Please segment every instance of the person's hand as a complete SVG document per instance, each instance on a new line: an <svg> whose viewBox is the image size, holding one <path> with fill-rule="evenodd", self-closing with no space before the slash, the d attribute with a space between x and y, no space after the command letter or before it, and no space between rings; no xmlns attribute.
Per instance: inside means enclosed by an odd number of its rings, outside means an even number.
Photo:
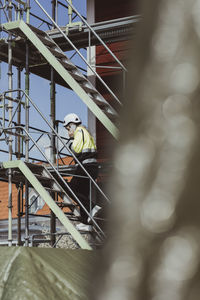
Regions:
<svg viewBox="0 0 200 300"><path fill-rule="evenodd" d="M68 130L68 134L70 138L73 138L74 134L74 130L71 128Z"/></svg>

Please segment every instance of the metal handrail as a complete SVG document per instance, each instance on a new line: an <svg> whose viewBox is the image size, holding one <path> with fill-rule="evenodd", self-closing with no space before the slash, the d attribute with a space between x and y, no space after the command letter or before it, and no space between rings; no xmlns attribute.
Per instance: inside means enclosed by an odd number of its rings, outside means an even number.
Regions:
<svg viewBox="0 0 200 300"><path fill-rule="evenodd" d="M22 97L23 99L23 95L28 98L30 102L36 110L40 115L42 118L50 128L55 135L56 135L59 140L63 145L69 152L77 163L80 166L90 179L105 199L110 203L110 201L95 181L90 175L81 163L77 158L70 148L66 145L56 131L52 126L48 120L44 117L42 113L36 105L25 91L21 89L15 89L11 91L7 91L2 94L4 94L12 92L19 92L19 91L23 93Z"/></svg>
<svg viewBox="0 0 200 300"><path fill-rule="evenodd" d="M67 41L73 48L81 58L86 64L88 67L101 82L104 86L111 94L120 105L122 106L122 104L118 98L114 93L108 86L95 70L92 67L87 61L77 48L68 37L60 28L58 25L51 17L46 11L43 7L39 2L38 0L34 0L36 3L42 10L51 21L54 25Z"/></svg>
<svg viewBox="0 0 200 300"><path fill-rule="evenodd" d="M59 140L72 156L77 163L83 170L87 176L99 191L104 198L110 203L110 201L108 198L95 181L87 171L68 146L64 143L62 139L56 131L49 122L43 115L42 113L37 106L32 100L26 93L26 92L21 89L15 89L11 91L6 91L2 94L4 100L6 94L12 92L12 93L17 92L21 92L21 99L18 99L20 104L22 98L25 96L29 101L42 118L50 128L55 136L56 136L58 140ZM44 153L26 129L22 126L15 126L13 127L8 127L6 130L5 126L3 129L5 132L8 128L9 130L16 129L22 129L30 139L32 142L36 147L52 168L55 172L74 197L79 205L83 208L86 213L91 219L92 221L102 234L104 234L100 227L99 226L94 219L86 209L73 191L63 178L59 173L58 171L52 163ZM5 110L5 106L4 104L4 108Z"/></svg>
<svg viewBox="0 0 200 300"><path fill-rule="evenodd" d="M20 126L16 126L12 127L4 128L4 131L9 130L15 129L19 129L23 130L30 139L35 145L38 150L41 154L51 166L56 173L68 189L74 197L78 203L84 210L86 213L91 219L95 225L99 230L102 234L103 235L105 236L104 232L102 230L91 215L90 214L81 202L73 191L67 183L59 173L56 169L52 163L48 158L43 152L36 142L34 140L29 133L24 127ZM66 196L68 196L66 192Z"/></svg>

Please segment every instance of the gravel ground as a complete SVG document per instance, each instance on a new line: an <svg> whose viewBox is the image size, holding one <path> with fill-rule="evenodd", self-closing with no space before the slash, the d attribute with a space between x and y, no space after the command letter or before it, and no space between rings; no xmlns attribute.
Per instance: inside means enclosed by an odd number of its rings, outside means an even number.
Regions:
<svg viewBox="0 0 200 300"><path fill-rule="evenodd" d="M56 243L56 248L71 249L78 249L80 248L78 245L71 236L72 235L66 234L64 235L60 235L56 236L56 240L57 244ZM94 239L92 235L92 233L82 233L83 238L94 248ZM43 227L42 234L44 234L44 236L43 238L48 240L50 239L49 234L49 227L48 227L44 225ZM36 246L38 247L45 248L51 248L51 247L50 243L40 243ZM64 229L59 232L64 232ZM48 235L45 235L46 234Z"/></svg>

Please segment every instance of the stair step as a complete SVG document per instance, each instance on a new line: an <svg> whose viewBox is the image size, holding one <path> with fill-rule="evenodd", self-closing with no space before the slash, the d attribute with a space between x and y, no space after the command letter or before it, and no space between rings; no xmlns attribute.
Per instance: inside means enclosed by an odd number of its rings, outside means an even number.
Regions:
<svg viewBox="0 0 200 300"><path fill-rule="evenodd" d="M92 85L92 84L87 81L87 82L80 83L80 84L85 91L89 93L96 93L97 91L96 90Z"/></svg>
<svg viewBox="0 0 200 300"><path fill-rule="evenodd" d="M38 35L42 36L46 36L46 33L43 31L35 27L30 24L27 24L30 29Z"/></svg>
<svg viewBox="0 0 200 300"><path fill-rule="evenodd" d="M40 35L38 36L41 41L46 45L51 47L52 45L52 47L56 45L47 37L49 36L44 36Z"/></svg>
<svg viewBox="0 0 200 300"><path fill-rule="evenodd" d="M88 93L90 97L98 106L102 108L110 106L108 104L104 99L104 98L99 97L101 96L97 97L96 96L97 93Z"/></svg>
<svg viewBox="0 0 200 300"><path fill-rule="evenodd" d="M59 193L60 191L51 187L45 187L45 189L49 192L55 193Z"/></svg>
<svg viewBox="0 0 200 300"><path fill-rule="evenodd" d="M101 107L104 112L110 116L114 116L112 117L117 118L118 116L118 114L105 100L98 92L94 93L90 93L91 97L96 104Z"/></svg>
<svg viewBox="0 0 200 300"><path fill-rule="evenodd" d="M77 68L67 59L67 57L58 59L59 61L63 66L64 67L68 70L72 70Z"/></svg>
<svg viewBox="0 0 200 300"><path fill-rule="evenodd" d="M66 56L61 52L53 48L51 48L48 46L46 46L53 55L57 58L66 58Z"/></svg>
<svg viewBox="0 0 200 300"><path fill-rule="evenodd" d="M54 179L52 178L46 177L46 176L35 173L32 174L35 176L44 186L44 184L48 184L48 186L54 182Z"/></svg>
<svg viewBox="0 0 200 300"><path fill-rule="evenodd" d="M52 182L54 182L54 180L51 176L51 174L49 174L48 170L45 169L43 165L32 164L30 163L26 163L26 164L32 172L37 178L42 180L44 179L45 181L50 180Z"/></svg>
<svg viewBox="0 0 200 300"><path fill-rule="evenodd" d="M26 163L27 167L35 174L39 175L43 175L42 174L44 170L44 167L41 165Z"/></svg>
<svg viewBox="0 0 200 300"><path fill-rule="evenodd" d="M61 201L56 201L56 204L61 207L65 207L72 208L73 209L75 205L74 205L71 203L59 202Z"/></svg>
<svg viewBox="0 0 200 300"><path fill-rule="evenodd" d="M118 115L115 110L110 108L110 106L106 107L106 106L101 110L103 110L105 114L106 114L114 120L118 117Z"/></svg>
<svg viewBox="0 0 200 300"><path fill-rule="evenodd" d="M86 77L77 70L76 69L73 71L69 71L69 72L72 76L73 78L80 82L81 81L82 82L83 81L87 81Z"/></svg>

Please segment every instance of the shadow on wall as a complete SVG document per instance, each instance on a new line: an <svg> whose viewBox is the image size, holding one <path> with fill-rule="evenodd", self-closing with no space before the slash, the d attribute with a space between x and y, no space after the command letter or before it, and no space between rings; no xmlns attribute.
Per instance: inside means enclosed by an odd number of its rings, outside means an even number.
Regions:
<svg viewBox="0 0 200 300"><path fill-rule="evenodd" d="M134 55L129 74L128 92L122 116L121 135L120 144L114 158L114 168L111 185L115 187L112 193L112 197L110 238L102 256L101 265L96 267L97 281L91 294L91 300L152 299L183 299L192 300L199 299L200 288L199 284L200 240L200 186L199 182L200 174L200 129L199 125L200 117L199 89L200 77L200 0L154 0L144 1L141 10L143 19L138 30L137 38L134 42Z"/></svg>

